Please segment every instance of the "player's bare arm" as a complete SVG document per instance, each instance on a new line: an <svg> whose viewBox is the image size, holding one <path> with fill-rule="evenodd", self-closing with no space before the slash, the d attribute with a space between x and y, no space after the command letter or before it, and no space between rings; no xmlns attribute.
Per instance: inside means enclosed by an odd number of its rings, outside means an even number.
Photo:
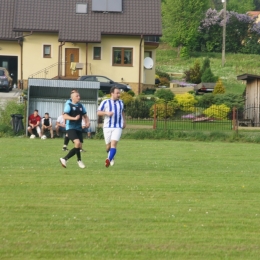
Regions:
<svg viewBox="0 0 260 260"><path fill-rule="evenodd" d="M65 120L75 120L75 121L80 119L80 115L75 116L77 117L72 117L67 114L64 114L63 116Z"/></svg>

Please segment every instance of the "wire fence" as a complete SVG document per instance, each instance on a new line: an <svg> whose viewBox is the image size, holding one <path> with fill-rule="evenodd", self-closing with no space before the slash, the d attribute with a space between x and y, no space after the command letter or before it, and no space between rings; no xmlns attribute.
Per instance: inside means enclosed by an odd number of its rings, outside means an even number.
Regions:
<svg viewBox="0 0 260 260"><path fill-rule="evenodd" d="M128 126L131 126L141 128L164 129L181 130L212 130L214 131L225 130L225 131L234 129L234 125L236 118L233 110L224 108L220 106L200 107L188 104L180 106L172 103L165 103L157 104L151 101L150 102L140 101L136 101L127 105L125 110Z"/></svg>

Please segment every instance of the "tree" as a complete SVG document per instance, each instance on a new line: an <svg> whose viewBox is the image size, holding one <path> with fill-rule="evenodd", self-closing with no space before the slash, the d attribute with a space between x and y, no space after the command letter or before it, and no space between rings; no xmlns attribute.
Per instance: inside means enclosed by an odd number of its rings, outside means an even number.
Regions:
<svg viewBox="0 0 260 260"><path fill-rule="evenodd" d="M194 66L192 67L188 70L184 72L185 76L187 82L196 83L194 84L199 84L201 81L201 74L200 63L197 59L194 63Z"/></svg>
<svg viewBox="0 0 260 260"><path fill-rule="evenodd" d="M208 67L203 73L201 77L201 82L217 82L218 78L217 76L214 76L213 72L212 72L210 67Z"/></svg>
<svg viewBox="0 0 260 260"><path fill-rule="evenodd" d="M255 6L254 10L260 10L260 0L254 0L254 4Z"/></svg>
<svg viewBox="0 0 260 260"><path fill-rule="evenodd" d="M223 84L221 80L219 79L216 84L214 88L213 93L214 95L219 94L223 94L225 93L225 89Z"/></svg>
<svg viewBox="0 0 260 260"><path fill-rule="evenodd" d="M165 0L162 4L162 13L163 33L163 37L162 39L169 43L172 47L179 47L179 51L182 46L190 48L196 46L198 31L199 22L202 18L209 4L208 0Z"/></svg>
<svg viewBox="0 0 260 260"><path fill-rule="evenodd" d="M260 5L260 1L258 0L240 0L242 1L236 0L226 0L227 2L227 10L241 13L245 13L249 11L255 10L259 10ZM210 7L213 9L219 10L223 9L223 5L222 1L218 0L211 0L210 3ZM258 6L258 9L255 7Z"/></svg>
<svg viewBox="0 0 260 260"><path fill-rule="evenodd" d="M256 39L260 37L260 24L255 22L256 18L250 16L246 14L239 14L235 12L231 11L227 12L226 29L226 35L229 37L226 37L226 52L248 52L248 50L253 49L255 50L255 45L259 44ZM199 38L201 50L205 50L211 52L220 52L222 49L222 34L223 30L222 28L224 23L223 18L223 10L219 12L210 8L206 13L205 18L201 22L199 28L200 34ZM253 47L247 48L247 50L243 51L244 47L248 44Z"/></svg>
<svg viewBox="0 0 260 260"><path fill-rule="evenodd" d="M240 1L236 0L226 0L227 2L227 10L237 12L243 14L248 13L246 12L251 11L255 9L255 5L254 0L244 0Z"/></svg>

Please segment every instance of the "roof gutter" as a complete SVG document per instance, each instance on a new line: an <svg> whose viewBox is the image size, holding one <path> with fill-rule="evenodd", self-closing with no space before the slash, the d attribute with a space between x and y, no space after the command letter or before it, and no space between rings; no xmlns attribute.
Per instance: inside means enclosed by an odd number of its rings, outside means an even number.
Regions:
<svg viewBox="0 0 260 260"><path fill-rule="evenodd" d="M33 32L32 30L29 34L16 37L14 38L18 40L18 44L19 44L21 48L21 52L20 57L21 55L21 61L20 65L21 69L20 73L21 73L20 85L20 89L23 89L23 41L24 37L25 37L29 36L33 34Z"/></svg>
<svg viewBox="0 0 260 260"><path fill-rule="evenodd" d="M62 78L61 77L62 71L62 46L65 45L65 42L60 42L58 53L58 79Z"/></svg>
<svg viewBox="0 0 260 260"><path fill-rule="evenodd" d="M140 94L141 90L141 68L142 70L141 63L142 53L142 49L143 35L141 35L139 50L139 73L138 88L138 94Z"/></svg>

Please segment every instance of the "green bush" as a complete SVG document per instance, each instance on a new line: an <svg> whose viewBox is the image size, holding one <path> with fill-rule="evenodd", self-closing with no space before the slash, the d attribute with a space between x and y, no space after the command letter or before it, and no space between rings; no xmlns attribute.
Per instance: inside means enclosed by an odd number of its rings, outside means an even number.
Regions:
<svg viewBox="0 0 260 260"><path fill-rule="evenodd" d="M98 93L98 97L104 97L105 94L101 91L103 90L99 90Z"/></svg>
<svg viewBox="0 0 260 260"><path fill-rule="evenodd" d="M135 95L134 91L130 90L127 92L127 93L131 95L133 98Z"/></svg>
<svg viewBox="0 0 260 260"><path fill-rule="evenodd" d="M221 80L219 79L216 84L213 91L213 95L220 94L224 94L225 92L225 88Z"/></svg>
<svg viewBox="0 0 260 260"><path fill-rule="evenodd" d="M201 73L200 64L199 60L196 60L194 63L193 67L192 67L188 70L184 72L185 76L187 82L196 83L194 84L199 84L201 81Z"/></svg>
<svg viewBox="0 0 260 260"><path fill-rule="evenodd" d="M20 114L24 116L25 112L25 105L24 103L18 104L17 102L13 101L8 101L5 107L1 108L0 109L0 124L2 125L11 126L11 115L14 114ZM25 123L25 119L24 117L24 121Z"/></svg>
<svg viewBox="0 0 260 260"><path fill-rule="evenodd" d="M160 81L159 86L164 86L169 87L170 83L170 82L167 77L160 77Z"/></svg>
<svg viewBox="0 0 260 260"><path fill-rule="evenodd" d="M206 108L211 106L215 102L214 99L215 98L213 94L211 93L207 93L205 94L198 99L198 106Z"/></svg>
<svg viewBox="0 0 260 260"><path fill-rule="evenodd" d="M206 69L203 73L201 77L201 82L213 82L213 83L217 82L218 78L219 77L215 76L211 70L211 68L206 68Z"/></svg>
<svg viewBox="0 0 260 260"><path fill-rule="evenodd" d="M168 73L160 71L156 69L156 74L159 78L166 77L169 81L170 79L170 75Z"/></svg>
<svg viewBox="0 0 260 260"><path fill-rule="evenodd" d="M219 105L213 105L203 111L203 112L206 116L215 118L220 119L227 119L227 116L230 111L230 108L223 104Z"/></svg>
<svg viewBox="0 0 260 260"><path fill-rule="evenodd" d="M140 100L140 99L136 99L130 103L126 106L126 116L128 116L132 118L149 118L149 107L146 102Z"/></svg>
<svg viewBox="0 0 260 260"><path fill-rule="evenodd" d="M123 100L124 104L126 105L133 101L133 96L127 92L123 92L122 94L121 92L120 99Z"/></svg>
<svg viewBox="0 0 260 260"><path fill-rule="evenodd" d="M239 109L241 109L245 106L244 105L245 100L242 95L230 93L226 93L228 94L217 94L215 95L213 100L214 104L218 105L223 104L224 104L230 108L231 110L234 106L235 107Z"/></svg>
<svg viewBox="0 0 260 260"><path fill-rule="evenodd" d="M163 99L167 102L171 100L173 100L174 96L175 96L173 92L171 90L167 89L160 89L156 91L154 95L159 98L162 99Z"/></svg>
<svg viewBox="0 0 260 260"><path fill-rule="evenodd" d="M175 109L174 105L170 102L169 103L159 104L153 105L150 109L150 117L154 117L155 109L156 106L156 116L159 120L160 119L172 118L174 114L175 110Z"/></svg>
<svg viewBox="0 0 260 260"><path fill-rule="evenodd" d="M189 58L190 56L189 49L185 46L181 48L180 53L180 57L183 58Z"/></svg>
<svg viewBox="0 0 260 260"><path fill-rule="evenodd" d="M146 95L153 95L155 93L156 89L154 88L148 88L146 89L142 92Z"/></svg>

